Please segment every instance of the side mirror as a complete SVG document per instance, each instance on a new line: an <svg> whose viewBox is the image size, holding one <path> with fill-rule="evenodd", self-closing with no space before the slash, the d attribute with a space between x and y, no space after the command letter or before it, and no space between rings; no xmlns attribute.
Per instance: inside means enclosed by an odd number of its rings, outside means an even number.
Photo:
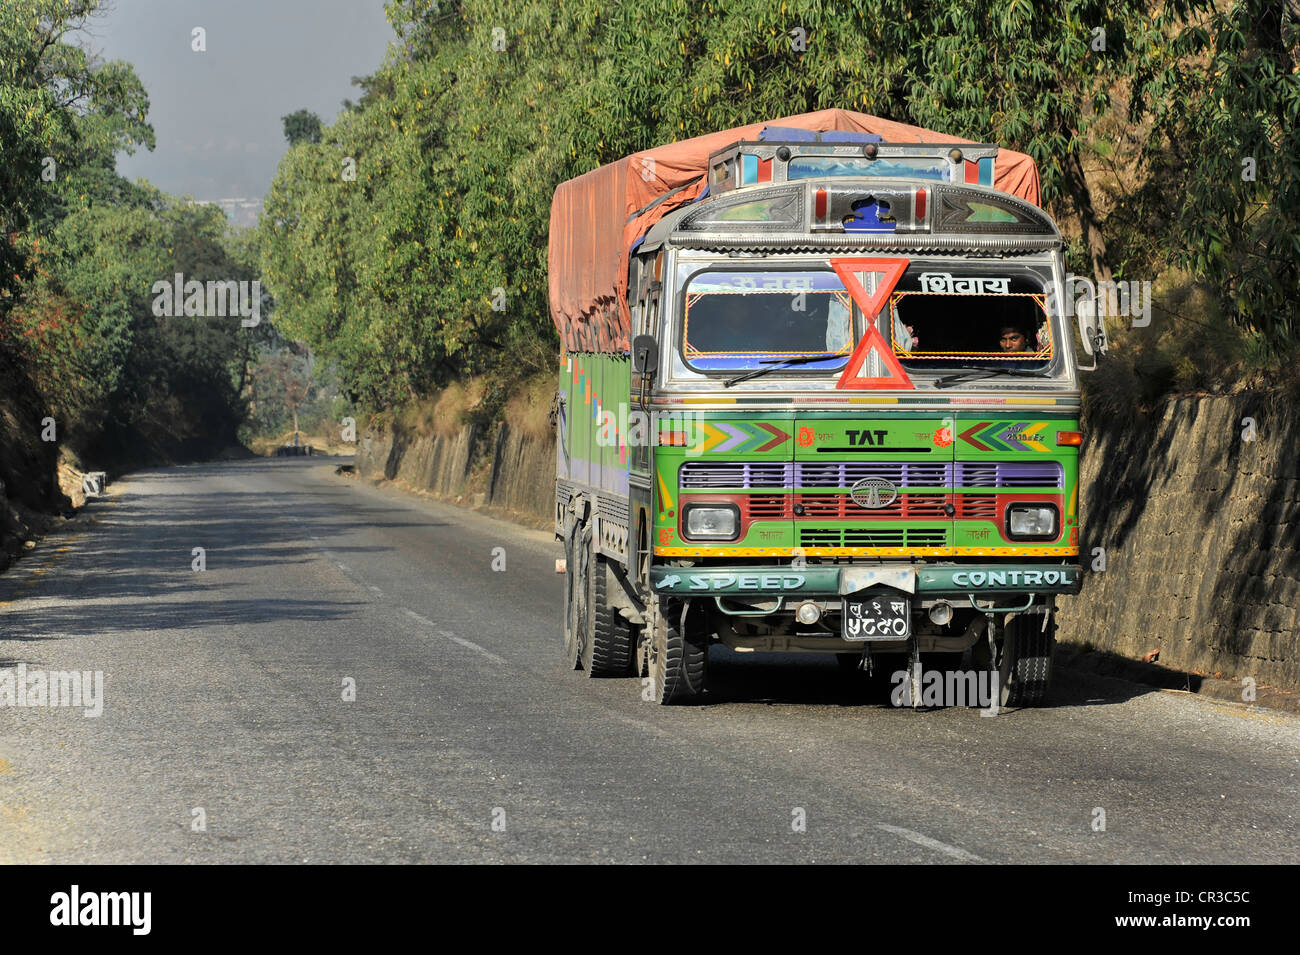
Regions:
<svg viewBox="0 0 1300 955"><path fill-rule="evenodd" d="M1067 274L1063 284L1054 281L1046 290L1045 308L1050 319L1063 318L1067 324L1072 316L1075 320L1083 353L1093 358L1092 365L1085 365L1076 358L1077 368L1082 371L1096 370L1098 358L1108 350L1108 338L1103 318L1098 309L1096 287L1091 279ZM1087 291L1077 297L1076 286L1081 287Z"/></svg>
<svg viewBox="0 0 1300 955"><path fill-rule="evenodd" d="M1087 366L1080 363L1077 367L1085 371L1095 370L1099 358L1108 351L1108 339L1103 317L1097 313L1096 300L1091 297L1081 297L1078 302L1075 316L1081 343L1085 353L1093 358L1092 364Z"/></svg>
<svg viewBox="0 0 1300 955"><path fill-rule="evenodd" d="M632 372L643 377L654 377L658 364L658 342L652 335L639 335L633 339L631 351Z"/></svg>

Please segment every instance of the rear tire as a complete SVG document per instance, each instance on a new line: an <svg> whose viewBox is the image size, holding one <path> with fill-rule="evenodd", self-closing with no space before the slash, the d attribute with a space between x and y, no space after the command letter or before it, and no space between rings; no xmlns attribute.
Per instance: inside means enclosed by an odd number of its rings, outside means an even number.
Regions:
<svg viewBox="0 0 1300 955"><path fill-rule="evenodd" d="M590 529L583 534L585 577L585 627L582 633L582 645L581 662L589 677L625 677L633 675L636 651L635 633L631 624L607 602L609 587L619 585L610 579L613 572L605 558L596 554Z"/></svg>
<svg viewBox="0 0 1300 955"><path fill-rule="evenodd" d="M999 655L998 668L1001 706L1026 707L1040 705L1047 695L1051 679L1055 629L1054 615L1049 612L1046 630L1039 613L1021 613L1012 618L1006 627Z"/></svg>
<svg viewBox="0 0 1300 955"><path fill-rule="evenodd" d="M564 657L568 669L575 670L581 669L583 651L581 635L585 628L584 615L582 603L586 588L581 578L582 570L580 563L580 537L582 528L580 524L574 523L569 527L565 537L564 547L566 563L565 584L566 601L563 627Z"/></svg>
<svg viewBox="0 0 1300 955"><path fill-rule="evenodd" d="M676 601L664 601L659 604L649 648L648 668L652 700L664 705L698 702L705 692L707 678L707 660L709 636L699 614L690 612L689 605Z"/></svg>

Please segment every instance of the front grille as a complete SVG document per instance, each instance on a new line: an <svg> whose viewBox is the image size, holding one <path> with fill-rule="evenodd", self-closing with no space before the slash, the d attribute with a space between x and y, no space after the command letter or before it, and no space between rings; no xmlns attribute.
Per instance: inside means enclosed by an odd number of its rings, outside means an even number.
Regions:
<svg viewBox="0 0 1300 955"><path fill-rule="evenodd" d="M720 488L791 488L793 481L794 464L790 462L686 462L679 471L679 487L684 490Z"/></svg>
<svg viewBox="0 0 1300 955"><path fill-rule="evenodd" d="M1058 489L1063 486L1063 470L1058 462L958 462L955 468L956 487L969 488L1011 488L1044 487Z"/></svg>
<svg viewBox="0 0 1300 955"><path fill-rule="evenodd" d="M744 515L750 519L763 520L790 518L790 497L784 494L774 495L751 494L744 498Z"/></svg>
<svg viewBox="0 0 1300 955"><path fill-rule="evenodd" d="M901 489L915 487L948 487L952 471L951 464L934 463L838 462L799 462L794 465L796 486L802 488L846 488L865 478L883 478Z"/></svg>
<svg viewBox="0 0 1300 955"><path fill-rule="evenodd" d="M796 502L804 507L803 518L841 519L878 519L887 518L944 519L948 517L944 509L948 497L943 493L909 493L900 495L893 503L881 508L865 509L854 502L849 494L836 494L799 495Z"/></svg>
<svg viewBox="0 0 1300 955"><path fill-rule="evenodd" d="M877 527L863 528L836 528L798 527L799 546L806 548L845 547L884 547L891 548L914 547L942 547L948 545L948 531L944 528L881 528Z"/></svg>
<svg viewBox="0 0 1300 955"><path fill-rule="evenodd" d="M888 507L867 510L854 503L849 494L794 495L776 494L753 494L735 497L745 520L876 520L885 519L944 520L950 518L943 508L949 499L943 494L910 493L902 495ZM951 517L958 520L995 520L998 516L998 505L995 495L959 494L953 496L955 512ZM795 503L803 506L803 513L796 515L793 510Z"/></svg>
<svg viewBox="0 0 1300 955"><path fill-rule="evenodd" d="M884 519L943 520L950 519L944 508L949 499L943 494L911 493L902 495L886 508L864 509L853 502L849 493L839 494L797 495L785 494L752 494L735 496L744 520L879 520ZM955 509L954 518L995 520L999 514L995 495L974 494L959 494L952 497ZM794 514L793 507L797 504L803 507L803 514Z"/></svg>
<svg viewBox="0 0 1300 955"><path fill-rule="evenodd" d="M947 463L913 462L685 462L678 473L681 490L705 490L719 488L755 489L847 489L862 478L873 477L887 479L902 491L911 488L986 488L993 489L1040 488L1059 489L1063 487L1063 470L1058 462L967 462Z"/></svg>
<svg viewBox="0 0 1300 955"><path fill-rule="evenodd" d="M969 494L963 493L954 495L955 519L996 519L998 512L997 499L995 494Z"/></svg>

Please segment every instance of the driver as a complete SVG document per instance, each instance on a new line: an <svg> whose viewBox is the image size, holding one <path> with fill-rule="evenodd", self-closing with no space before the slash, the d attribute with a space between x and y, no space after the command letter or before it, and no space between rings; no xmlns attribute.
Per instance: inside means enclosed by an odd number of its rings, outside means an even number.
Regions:
<svg viewBox="0 0 1300 955"><path fill-rule="evenodd" d="M1025 352L1030 350L1028 337L1021 327L1013 325L1006 325L1000 328L1000 351L1005 352Z"/></svg>

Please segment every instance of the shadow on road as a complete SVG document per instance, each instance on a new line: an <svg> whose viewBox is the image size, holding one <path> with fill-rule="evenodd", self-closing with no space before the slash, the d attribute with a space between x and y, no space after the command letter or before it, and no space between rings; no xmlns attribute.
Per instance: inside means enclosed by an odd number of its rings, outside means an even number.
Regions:
<svg viewBox="0 0 1300 955"><path fill-rule="evenodd" d="M294 490L230 490L227 483L199 492L194 487L208 471L213 479L227 479L242 472L265 473L268 468L300 465L296 462L253 461L181 466L131 475L145 489L133 492L129 484L107 502L93 502L87 510L96 525L69 538L53 572L41 577L34 590L21 562L0 579L0 602L23 596L40 599L19 608L7 607L0 616L0 640L31 641L104 630L144 631L245 625L286 620L326 621L351 615L366 602L312 597L301 599L240 599L239 585L220 578L224 572L253 570L257 574L273 574L287 566L320 560L323 548L337 556L384 551L390 548L346 543L355 528L390 527L416 531L441 524L411 520L411 512L395 507L360 505L349 488L322 487L307 494ZM194 570L195 547L204 549L205 572Z"/></svg>
<svg viewBox="0 0 1300 955"><path fill-rule="evenodd" d="M365 601L277 600L198 600L186 602L155 602L144 600L106 604L80 601L53 608L11 611L6 616L0 639L22 641L47 640L111 630L115 632L141 632L247 626L276 621L325 621L343 618L368 605Z"/></svg>
<svg viewBox="0 0 1300 955"><path fill-rule="evenodd" d="M830 706L894 708L891 699L893 664L886 664L870 676L859 671L845 670L831 656L806 654L740 654L715 644L709 651L709 689L705 705L718 705L730 703L762 703L774 705L826 705ZM1035 708L1082 707L1120 704L1134 698L1159 691L1152 687L1102 677L1057 666L1047 700ZM943 667L942 663L931 664L927 659L925 666Z"/></svg>

